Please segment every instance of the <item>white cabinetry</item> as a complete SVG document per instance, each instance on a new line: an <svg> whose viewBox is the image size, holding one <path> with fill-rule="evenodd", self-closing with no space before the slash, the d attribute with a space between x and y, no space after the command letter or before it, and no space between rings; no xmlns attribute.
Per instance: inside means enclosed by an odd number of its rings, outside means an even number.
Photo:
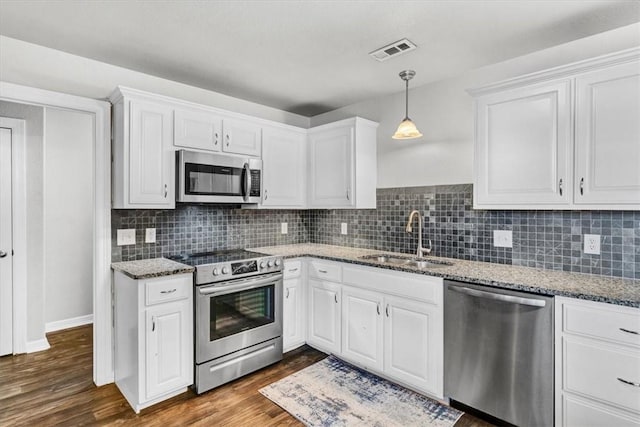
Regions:
<svg viewBox="0 0 640 427"><path fill-rule="evenodd" d="M283 298L284 302L283 307L283 350L287 352L304 344L306 339L306 308L305 289L302 272L303 264L301 260L285 260L283 270L283 274L284 278L283 283Z"/></svg>
<svg viewBox="0 0 640 427"><path fill-rule="evenodd" d="M357 117L309 129L309 179L308 186L309 192L308 207L313 208L376 208L376 135L377 123Z"/></svg>
<svg viewBox="0 0 640 427"><path fill-rule="evenodd" d="M223 145L223 151L238 154L244 154L258 157L261 155L262 133L262 129L260 125L251 121L233 118L225 118L223 121L224 136Z"/></svg>
<svg viewBox="0 0 640 427"><path fill-rule="evenodd" d="M136 413L145 408L182 392L193 382L193 279L191 274L186 274L141 280L135 280L117 271L114 276L115 314L115 359L114 368L116 384Z"/></svg>
<svg viewBox="0 0 640 427"><path fill-rule="evenodd" d="M308 300L309 304L308 311L308 343L326 352L339 355L341 351L341 304L342 300L341 293L341 268L339 263L311 260L308 264Z"/></svg>
<svg viewBox="0 0 640 427"><path fill-rule="evenodd" d="M620 426L640 426L640 334L640 310L636 309L608 304L557 297L555 303L556 310L555 321L555 333L556 425L560 427L613 425Z"/></svg>
<svg viewBox="0 0 640 427"><path fill-rule="evenodd" d="M575 204L631 204L640 205L640 60L583 74L576 78L576 145Z"/></svg>
<svg viewBox="0 0 640 427"><path fill-rule="evenodd" d="M640 114L640 48L626 51L521 77L470 91L476 98L474 197L474 207L490 209L608 209L629 210L640 209L640 123L637 118Z"/></svg>
<svg viewBox="0 0 640 427"><path fill-rule="evenodd" d="M212 151L220 151L222 138L222 118L218 115L204 109L186 108L176 108L174 112L174 146L184 148L191 148Z"/></svg>
<svg viewBox="0 0 640 427"><path fill-rule="evenodd" d="M276 128L264 128L263 133L262 153L263 167L263 183L262 206L273 208L304 208L306 204L306 136L305 132Z"/></svg>
<svg viewBox="0 0 640 427"><path fill-rule="evenodd" d="M175 166L174 153L172 145L173 137L173 109L166 104L119 90L111 97L114 108L113 124L114 128L113 159L113 208L145 208L168 209L175 207L175 178L174 174Z"/></svg>
<svg viewBox="0 0 640 427"><path fill-rule="evenodd" d="M381 294L348 286L342 286L342 356L373 370L382 371L383 367L383 320L382 313L383 299Z"/></svg>

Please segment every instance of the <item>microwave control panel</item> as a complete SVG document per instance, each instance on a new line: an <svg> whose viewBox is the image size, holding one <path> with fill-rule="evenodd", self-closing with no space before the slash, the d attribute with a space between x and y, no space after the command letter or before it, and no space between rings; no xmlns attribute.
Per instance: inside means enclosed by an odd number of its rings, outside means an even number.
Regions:
<svg viewBox="0 0 640 427"><path fill-rule="evenodd" d="M251 188L249 196L252 197L260 197L261 195L261 171L259 170L252 170L250 171L251 177Z"/></svg>

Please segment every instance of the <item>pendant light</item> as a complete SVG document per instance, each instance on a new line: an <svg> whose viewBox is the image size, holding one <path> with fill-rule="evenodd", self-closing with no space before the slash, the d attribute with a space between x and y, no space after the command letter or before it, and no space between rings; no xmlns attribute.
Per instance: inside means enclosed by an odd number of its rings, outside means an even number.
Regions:
<svg viewBox="0 0 640 427"><path fill-rule="evenodd" d="M405 81L406 85L406 104L405 117L398 127L396 133L391 137L394 139L412 139L421 137L422 135L408 115L408 84L409 80L415 76L415 71L411 70L405 70L399 73L400 78Z"/></svg>

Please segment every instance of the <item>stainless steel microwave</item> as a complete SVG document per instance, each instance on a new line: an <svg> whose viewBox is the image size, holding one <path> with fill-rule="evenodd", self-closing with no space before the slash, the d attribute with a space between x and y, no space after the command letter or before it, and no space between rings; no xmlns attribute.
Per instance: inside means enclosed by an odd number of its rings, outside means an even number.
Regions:
<svg viewBox="0 0 640 427"><path fill-rule="evenodd" d="M224 155L183 150L178 150L176 154L176 183L177 187L176 198L177 202L218 203L234 203L243 204L260 202L262 182L262 160Z"/></svg>

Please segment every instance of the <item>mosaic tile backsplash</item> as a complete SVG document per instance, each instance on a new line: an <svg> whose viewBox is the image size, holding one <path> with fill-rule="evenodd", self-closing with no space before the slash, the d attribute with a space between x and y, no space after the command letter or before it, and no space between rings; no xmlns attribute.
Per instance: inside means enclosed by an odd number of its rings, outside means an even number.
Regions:
<svg viewBox="0 0 640 427"><path fill-rule="evenodd" d="M411 253L415 253L418 226L414 219L413 233L406 233L405 228L410 210L417 209L424 216L423 245L432 240L433 255L454 258L630 278L640 278L640 211L519 211L473 210L472 205L472 185L462 185L377 189L377 210L316 210L306 211L284 210L245 210L235 207L179 204L175 210L112 210L113 261L142 259L180 253L310 242ZM137 228L137 242L142 242L146 227L156 227L157 243L117 247L114 242L117 228ZM582 252L584 234L602 235L600 255L589 255ZM513 230L513 248L493 248L493 230ZM280 234L280 222L288 222L288 235ZM344 221L348 226L348 235L340 235L340 226Z"/></svg>

